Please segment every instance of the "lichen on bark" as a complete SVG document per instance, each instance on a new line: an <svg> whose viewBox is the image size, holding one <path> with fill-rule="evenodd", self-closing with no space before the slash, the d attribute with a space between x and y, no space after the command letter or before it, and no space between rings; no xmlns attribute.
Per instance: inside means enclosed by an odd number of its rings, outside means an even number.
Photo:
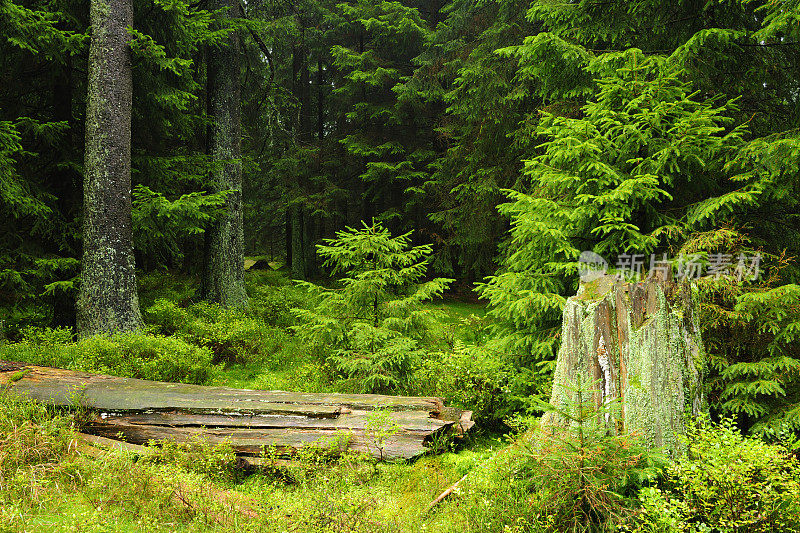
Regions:
<svg viewBox="0 0 800 533"><path fill-rule="evenodd" d="M672 456L683 452L681 436L684 432L687 418L696 416L703 408L701 381L701 338L694 314L695 303L689 285L652 279L639 283L618 282L607 276L581 286L577 295L569 298L563 311L562 342L557 359L551 402L560 411L574 409L577 400L576 383L592 384L589 404L599 413L598 422L611 434L637 433L648 447L662 448ZM547 428L569 427L571 421L555 412L548 412L541 423Z"/></svg>
<svg viewBox="0 0 800 533"><path fill-rule="evenodd" d="M208 48L208 112L214 122L209 129L209 152L214 163L210 185L215 192L228 191L225 214L207 228L201 292L204 298L226 307L243 307L247 305L247 296L244 283L244 242L242 200L241 136L239 60L240 48L239 38L236 32L231 32L223 46ZM226 8L224 17L236 17L240 6L235 0L215 0L214 9Z"/></svg>
<svg viewBox="0 0 800 533"><path fill-rule="evenodd" d="M131 132L132 76L128 29L133 23L133 10L131 0L92 0L90 4L92 35L89 55L84 188L83 249L80 290L77 305L77 324L80 337L110 332L139 330L143 325L138 300L132 240L131 199Z"/></svg>

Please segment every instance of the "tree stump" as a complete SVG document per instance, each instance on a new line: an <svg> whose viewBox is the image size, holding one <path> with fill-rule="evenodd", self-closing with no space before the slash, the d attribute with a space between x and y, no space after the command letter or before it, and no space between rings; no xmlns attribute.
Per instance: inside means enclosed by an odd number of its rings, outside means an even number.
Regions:
<svg viewBox="0 0 800 533"><path fill-rule="evenodd" d="M626 283L607 275L581 285L576 295L568 299L563 312L562 343L558 353L551 404L557 410L546 413L542 420L542 427L552 429L565 428L574 423L557 411L571 413L577 406L597 410L597 423L611 434L638 434L649 448L661 448L671 456L681 454L683 447L679 436L685 433L686 419L697 415L703 407L700 368L702 345L689 284L651 278L639 283Z"/></svg>

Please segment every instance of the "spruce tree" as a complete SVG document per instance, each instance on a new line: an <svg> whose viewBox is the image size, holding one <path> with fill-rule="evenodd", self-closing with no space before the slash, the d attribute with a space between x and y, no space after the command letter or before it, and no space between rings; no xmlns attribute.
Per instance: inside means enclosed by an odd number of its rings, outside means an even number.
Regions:
<svg viewBox="0 0 800 533"><path fill-rule="evenodd" d="M361 228L347 228L317 247L319 255L325 259L323 267L329 267L332 274L344 274L335 288L326 288L306 282L300 284L320 299L314 309L295 309L295 314L303 322L295 328L303 340L331 351L329 359L335 369L351 380L350 385L360 392L398 392L407 388L412 369L422 355L422 347L418 343L428 332L427 320L431 315L431 310L422 307L422 303L441 296L453 280L444 278L436 278L424 281L431 252L431 245L411 246L411 234L407 233L395 237L380 223L374 221L371 225L363 223Z"/></svg>
<svg viewBox="0 0 800 533"><path fill-rule="evenodd" d="M205 299L220 303L223 307L243 307L247 305L247 296L244 285L244 239L242 201L241 127L240 108L241 104L240 59L240 41L237 33L232 30L223 46L209 48L208 89L209 114L213 122L210 128L209 139L210 154L214 163L212 174L212 190L227 191L226 212L206 230L205 257L202 284L202 293ZM225 17L232 18L240 14L239 2L235 0L220 2L219 7L224 9Z"/></svg>
<svg viewBox="0 0 800 533"><path fill-rule="evenodd" d="M132 239L131 200L131 130L132 78L129 29L133 22L132 0L92 0L90 5L92 36L90 49L86 131L86 152L84 186L83 251L77 325L80 336L84 337L106 332L139 330L143 325L138 299Z"/></svg>

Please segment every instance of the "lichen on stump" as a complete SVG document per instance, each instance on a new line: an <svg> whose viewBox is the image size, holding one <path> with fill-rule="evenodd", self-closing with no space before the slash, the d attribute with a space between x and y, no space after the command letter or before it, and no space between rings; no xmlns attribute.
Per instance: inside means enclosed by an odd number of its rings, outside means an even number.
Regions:
<svg viewBox="0 0 800 533"><path fill-rule="evenodd" d="M685 422L703 409L700 367L702 345L689 284L652 279L636 283L618 281L608 275L582 284L576 295L568 299L563 312L562 343L558 352L551 403L556 410L545 414L541 426L551 429L564 428L573 423L557 411L568 412L578 404L579 384L591 384L589 394L582 393L581 404L598 412L598 422L611 434L638 434L649 448L661 448L670 455L680 454L683 448L679 435L685 434Z"/></svg>

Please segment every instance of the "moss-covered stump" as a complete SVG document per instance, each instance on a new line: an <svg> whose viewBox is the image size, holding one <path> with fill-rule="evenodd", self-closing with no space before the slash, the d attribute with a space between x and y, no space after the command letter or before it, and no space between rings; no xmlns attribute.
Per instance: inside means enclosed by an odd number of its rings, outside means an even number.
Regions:
<svg viewBox="0 0 800 533"><path fill-rule="evenodd" d="M679 435L684 434L686 420L697 415L703 405L699 362L702 346L689 284L651 279L637 283L622 282L606 276L581 285L577 295L569 298L563 311L562 344L558 354L551 403L557 410L546 414L542 421L543 427L555 429L575 424L558 412L574 413L578 404L597 412L597 421L613 434L639 434L648 447L660 447L673 456L683 450Z"/></svg>

